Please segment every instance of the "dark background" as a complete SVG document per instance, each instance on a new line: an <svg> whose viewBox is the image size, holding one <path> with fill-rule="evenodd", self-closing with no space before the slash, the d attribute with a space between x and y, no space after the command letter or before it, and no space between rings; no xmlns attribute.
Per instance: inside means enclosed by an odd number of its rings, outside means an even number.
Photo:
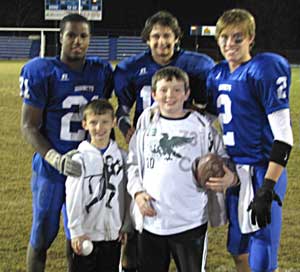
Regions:
<svg viewBox="0 0 300 272"><path fill-rule="evenodd" d="M177 17L185 35L182 41L183 47L190 49L195 48L195 37L189 37L189 29L191 25L215 25L217 18L222 14L224 10L236 7L248 9L255 17L257 25L256 40L255 51L271 51L280 53L286 56L292 56L300 59L300 0L222 0L218 1L212 0L184 0L180 1L176 0L139 0L103 0L103 17L102 21L92 22L92 33L102 35L139 35L146 19L158 10L164 9L169 11ZM44 21L44 0L5 0L1 0L0 19L0 27L58 27L58 21ZM216 45L213 37L199 37L198 41L199 45L199 49L206 48L216 49Z"/></svg>

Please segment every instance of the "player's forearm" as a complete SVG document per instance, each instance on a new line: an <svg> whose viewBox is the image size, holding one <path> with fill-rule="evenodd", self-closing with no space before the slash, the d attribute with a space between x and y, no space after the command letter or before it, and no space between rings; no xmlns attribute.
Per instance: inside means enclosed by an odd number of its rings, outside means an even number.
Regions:
<svg viewBox="0 0 300 272"><path fill-rule="evenodd" d="M112 97L113 87L113 83L112 76L110 77L109 78L106 83L106 85L104 89L103 96L106 99L110 99Z"/></svg>
<svg viewBox="0 0 300 272"><path fill-rule="evenodd" d="M43 114L43 110L39 108L23 103L21 117L21 128L22 134L23 134L26 141L33 147L35 151L39 153L44 157L47 152L51 147L51 145L47 139L41 134L40 130L41 124L42 126Z"/></svg>
<svg viewBox="0 0 300 272"><path fill-rule="evenodd" d="M116 114L118 122L118 126L123 135L126 136L128 131L131 127L130 114L130 108L129 108L126 106L119 105L118 110L117 108Z"/></svg>
<svg viewBox="0 0 300 272"><path fill-rule="evenodd" d="M284 167L276 163L271 161L268 166L267 171L265 175L265 179L270 179L276 182L278 182L277 181L281 175L284 168Z"/></svg>
<svg viewBox="0 0 300 272"><path fill-rule="evenodd" d="M21 130L24 137L27 142L33 147L35 151L39 153L44 157L47 152L51 147L50 143L46 140L46 139L40 132L38 128L34 127L31 126L27 124L24 124L21 126Z"/></svg>

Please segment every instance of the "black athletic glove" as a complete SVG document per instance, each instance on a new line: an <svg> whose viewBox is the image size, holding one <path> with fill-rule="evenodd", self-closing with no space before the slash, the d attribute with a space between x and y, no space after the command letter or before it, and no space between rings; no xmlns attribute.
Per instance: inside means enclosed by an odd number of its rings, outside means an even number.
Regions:
<svg viewBox="0 0 300 272"><path fill-rule="evenodd" d="M251 215L251 222L254 226L257 223L260 228L266 227L267 225L271 223L271 210L272 202L273 200L277 201L278 205L282 207L282 203L278 195L275 193L274 188L276 182L270 179L265 179L261 188L259 188L249 206L247 210L248 211L252 210Z"/></svg>

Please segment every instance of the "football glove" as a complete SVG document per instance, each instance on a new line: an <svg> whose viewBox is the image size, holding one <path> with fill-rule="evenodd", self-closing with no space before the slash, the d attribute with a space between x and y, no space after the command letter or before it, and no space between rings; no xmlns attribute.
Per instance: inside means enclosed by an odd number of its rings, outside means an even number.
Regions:
<svg viewBox="0 0 300 272"><path fill-rule="evenodd" d="M260 228L264 228L265 227L269 224L271 223L271 211L272 201L274 200L279 204L277 205L282 206L282 203L278 195L274 192L275 181L269 179L265 179L263 185L259 188L249 206L247 210L248 211L252 210L251 215L251 222L254 226L257 223Z"/></svg>
<svg viewBox="0 0 300 272"><path fill-rule="evenodd" d="M73 160L72 161L72 156L79 152L76 150L72 150L68 152L63 155L59 153L55 150L54 149L50 149L46 154L44 159L52 166L56 169L62 174L67 176L71 176L78 177L81 175L81 164Z"/></svg>

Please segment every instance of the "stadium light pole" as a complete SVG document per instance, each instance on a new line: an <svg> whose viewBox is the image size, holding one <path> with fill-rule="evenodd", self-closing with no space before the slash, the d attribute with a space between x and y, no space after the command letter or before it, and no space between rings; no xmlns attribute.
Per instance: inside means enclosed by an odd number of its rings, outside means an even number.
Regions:
<svg viewBox="0 0 300 272"><path fill-rule="evenodd" d="M81 14L81 0L78 0L78 13Z"/></svg>
<svg viewBox="0 0 300 272"><path fill-rule="evenodd" d="M40 51L40 57L42 57L42 59L45 55L45 37L43 29L41 32L41 36Z"/></svg>
<svg viewBox="0 0 300 272"><path fill-rule="evenodd" d="M193 25L191 25L190 28L190 36L195 36L195 51L197 52L199 48L198 40L198 36L201 34L201 26Z"/></svg>

